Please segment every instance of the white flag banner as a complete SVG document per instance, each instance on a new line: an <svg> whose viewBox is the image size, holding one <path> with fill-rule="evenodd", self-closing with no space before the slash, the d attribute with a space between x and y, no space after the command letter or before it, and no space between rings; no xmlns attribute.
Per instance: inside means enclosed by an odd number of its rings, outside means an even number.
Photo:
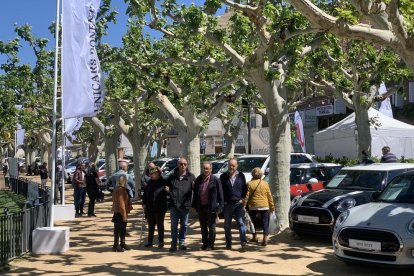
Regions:
<svg viewBox="0 0 414 276"><path fill-rule="evenodd" d="M71 118L69 119L65 119L65 133L72 135L72 133L80 129L81 126L83 122L83 118Z"/></svg>
<svg viewBox="0 0 414 276"><path fill-rule="evenodd" d="M95 21L98 10L100 6L100 0L64 0L62 3L62 70L63 118L90 117L96 115L103 103L104 98L103 81L99 62L95 47L96 41L96 26Z"/></svg>
<svg viewBox="0 0 414 276"><path fill-rule="evenodd" d="M380 112L389 117L393 118L393 113L390 100L390 97L387 97L386 99L381 102L379 110ZM387 93L387 90L385 85L384 82L382 82L378 91L380 95Z"/></svg>
<svg viewBox="0 0 414 276"><path fill-rule="evenodd" d="M300 115L298 111L295 112L294 120L296 131L296 136L297 140L298 140L303 152L306 152L305 140L303 128L303 123Z"/></svg>

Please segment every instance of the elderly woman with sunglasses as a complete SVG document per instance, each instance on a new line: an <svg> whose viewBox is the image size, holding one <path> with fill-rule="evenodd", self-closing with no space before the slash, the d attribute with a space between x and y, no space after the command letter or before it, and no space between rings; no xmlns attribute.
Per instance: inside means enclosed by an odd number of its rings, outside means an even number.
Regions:
<svg viewBox="0 0 414 276"><path fill-rule="evenodd" d="M164 222L165 214L167 210L167 200L166 181L162 178L161 173L161 169L158 167L154 167L149 169L150 178L144 191L143 198L143 207L145 211L147 216L148 228L148 242L144 247L152 247L154 237L155 225L157 226L158 234L158 247L160 248L164 247Z"/></svg>

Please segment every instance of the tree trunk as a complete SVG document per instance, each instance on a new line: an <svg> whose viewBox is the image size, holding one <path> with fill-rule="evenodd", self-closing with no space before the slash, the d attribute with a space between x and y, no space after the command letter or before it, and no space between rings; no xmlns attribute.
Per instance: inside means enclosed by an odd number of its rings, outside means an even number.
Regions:
<svg viewBox="0 0 414 276"><path fill-rule="evenodd" d="M199 131L194 130L190 132L190 127L188 127L186 132L179 132L179 136L182 140L183 146L183 154L186 159L187 157L189 171L192 172L197 177L200 173L200 140L198 135Z"/></svg>
<svg viewBox="0 0 414 276"><path fill-rule="evenodd" d="M225 134L224 132L224 139L226 140L227 144L225 148L224 149L224 153L226 157L226 158L230 159L235 157L234 156L235 150L237 135L235 139L233 134L232 136L231 134L226 132ZM237 133L238 135L238 132Z"/></svg>
<svg viewBox="0 0 414 276"><path fill-rule="evenodd" d="M369 156L371 152L371 141L372 143L370 128L369 118L368 114L368 110L365 108L354 104L356 130L358 130L356 140L357 138L357 148L358 158L361 159L362 157L362 153L361 155L362 150L366 150Z"/></svg>
<svg viewBox="0 0 414 276"><path fill-rule="evenodd" d="M135 192L136 190L135 198L138 198L140 189L141 187L141 177L144 172L146 166L146 162L148 155L149 139L143 139L145 140L140 143L135 143L135 145L133 145L133 152L134 166L133 171L134 169L135 187Z"/></svg>
<svg viewBox="0 0 414 276"><path fill-rule="evenodd" d="M118 141L120 134L120 132L116 131L114 133L110 134L104 135L105 151L105 168L107 180L114 172L116 172L118 167L117 164L117 147Z"/></svg>
<svg viewBox="0 0 414 276"><path fill-rule="evenodd" d="M90 164L92 162L96 164L99 153L98 146L98 142L99 141L95 140L93 142L89 144L88 151L88 156Z"/></svg>

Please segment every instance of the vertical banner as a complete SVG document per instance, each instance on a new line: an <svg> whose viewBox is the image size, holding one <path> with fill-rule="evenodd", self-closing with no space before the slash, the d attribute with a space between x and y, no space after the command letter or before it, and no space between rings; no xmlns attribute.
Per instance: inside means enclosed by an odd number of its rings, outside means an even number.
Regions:
<svg viewBox="0 0 414 276"><path fill-rule="evenodd" d="M301 117L298 111L295 112L294 120L296 131L296 137L298 140L303 152L306 152L305 140L303 128L303 125Z"/></svg>
<svg viewBox="0 0 414 276"><path fill-rule="evenodd" d="M17 128L16 132L17 130L16 141L16 147L17 147L24 144L25 129L19 124L17 124Z"/></svg>
<svg viewBox="0 0 414 276"><path fill-rule="evenodd" d="M104 98L103 81L100 65L95 47L96 41L96 25L95 23L97 12L100 6L100 0L64 0L62 3L62 70L63 118L86 117L90 117L96 115L103 103Z"/></svg>
<svg viewBox="0 0 414 276"><path fill-rule="evenodd" d="M390 99L388 96L386 99L382 101L380 105L379 112L380 112L389 117L393 118L393 114L391 104ZM384 83L385 82L382 82L378 91L380 95L387 93L387 89Z"/></svg>

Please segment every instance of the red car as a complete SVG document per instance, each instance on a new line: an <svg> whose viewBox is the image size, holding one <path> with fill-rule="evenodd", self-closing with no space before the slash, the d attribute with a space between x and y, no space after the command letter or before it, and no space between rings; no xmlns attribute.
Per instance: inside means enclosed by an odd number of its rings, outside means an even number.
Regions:
<svg viewBox="0 0 414 276"><path fill-rule="evenodd" d="M291 164L290 169L290 189L291 199L298 195L322 189L336 174L343 166L339 164L325 163L302 163L300 164ZM264 180L268 181L268 174Z"/></svg>

